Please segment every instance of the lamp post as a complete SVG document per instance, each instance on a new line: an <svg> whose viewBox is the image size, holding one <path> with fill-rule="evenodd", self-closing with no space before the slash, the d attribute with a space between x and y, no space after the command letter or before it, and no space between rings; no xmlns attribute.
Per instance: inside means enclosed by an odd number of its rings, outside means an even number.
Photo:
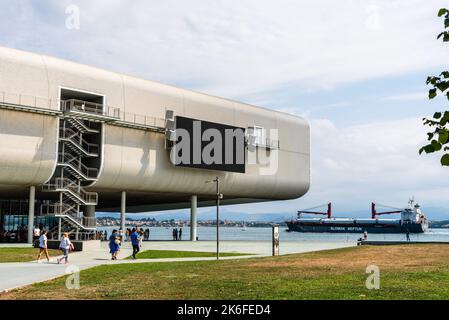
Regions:
<svg viewBox="0 0 449 320"><path fill-rule="evenodd" d="M216 257L218 261L219 259L219 210L220 202L223 198L223 194L220 193L220 178L216 176L216 179L211 181L206 181L206 183L208 183L212 182L216 183L216 242L217 240L216 247Z"/></svg>

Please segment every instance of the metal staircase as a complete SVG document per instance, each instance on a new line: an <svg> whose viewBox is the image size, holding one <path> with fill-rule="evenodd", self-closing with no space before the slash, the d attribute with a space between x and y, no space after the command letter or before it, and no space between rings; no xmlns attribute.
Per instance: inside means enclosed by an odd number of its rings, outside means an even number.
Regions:
<svg viewBox="0 0 449 320"><path fill-rule="evenodd" d="M98 193L85 191L85 187L98 180L100 158L101 154L99 142L102 134L101 125L104 120L104 115L99 113L98 104L94 104L96 108L91 108L89 102L82 102L69 100L62 103L62 108L66 115L60 119L58 151L58 161L54 176L47 183L42 186L42 191L55 193L59 194L59 201L44 204L42 208L43 214L52 215L59 218L59 224L49 231L58 234L58 240L63 232L75 233L77 240L81 234L83 239L90 238L95 234L95 221L89 221L96 218L85 218L80 211L81 207L90 206L96 206L98 202ZM75 109L77 113L73 113L73 106L83 106ZM95 118L99 114L99 119Z"/></svg>

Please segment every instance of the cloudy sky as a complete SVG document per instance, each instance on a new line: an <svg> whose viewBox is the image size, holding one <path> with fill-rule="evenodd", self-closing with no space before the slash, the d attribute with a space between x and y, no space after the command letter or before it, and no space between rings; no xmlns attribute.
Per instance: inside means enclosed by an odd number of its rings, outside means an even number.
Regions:
<svg viewBox="0 0 449 320"><path fill-rule="evenodd" d="M449 47L436 40L436 36L442 29L442 21L435 16L439 8L447 5L447 1L433 0L323 0L309 1L287 0L222 0L168 0L164 1L126 0L64 1L0 0L0 45L42 53L251 103L307 117L312 125L312 187L306 197L297 200L259 205L230 206L229 210L252 212L293 212L297 209L332 201L338 211L367 209L372 200L401 207L412 194L425 206L449 207L449 169L440 167L437 157L417 155L418 148L425 142L425 131L419 119L444 107L444 100L429 102L426 97L425 77L448 68ZM66 20L74 8L80 12L79 28L73 28L73 20Z"/></svg>

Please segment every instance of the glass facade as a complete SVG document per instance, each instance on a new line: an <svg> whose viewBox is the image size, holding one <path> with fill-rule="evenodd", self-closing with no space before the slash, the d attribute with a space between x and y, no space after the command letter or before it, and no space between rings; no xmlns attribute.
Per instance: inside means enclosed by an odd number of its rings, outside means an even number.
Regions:
<svg viewBox="0 0 449 320"><path fill-rule="evenodd" d="M0 200L0 243L26 243L28 240L28 201L18 200ZM36 210L34 220L34 226L39 226L40 229L50 231L57 226L59 220L55 217L46 215L41 215ZM40 208L40 203L36 202L36 208Z"/></svg>

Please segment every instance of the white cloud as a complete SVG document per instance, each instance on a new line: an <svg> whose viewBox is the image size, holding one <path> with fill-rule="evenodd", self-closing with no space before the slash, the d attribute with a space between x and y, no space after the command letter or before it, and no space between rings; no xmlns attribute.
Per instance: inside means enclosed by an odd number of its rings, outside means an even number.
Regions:
<svg viewBox="0 0 449 320"><path fill-rule="evenodd" d="M392 96L385 97L383 100L390 101L408 101L427 100L428 98L428 92L424 91L420 91L422 92L413 92L400 94Z"/></svg>
<svg viewBox="0 0 449 320"><path fill-rule="evenodd" d="M340 201L350 206L351 201L355 204L368 203L372 201L384 202L400 205L401 201L405 202L409 196L415 195L419 201L428 204L449 205L449 200L437 191L446 189L449 176L449 169L441 167L438 155L418 155L418 149L426 143L426 130L420 119L411 118L397 121L383 122L339 128L335 126L328 120L312 120L312 152L313 164L312 173L313 181L310 193L305 200L317 203L328 201Z"/></svg>
<svg viewBox="0 0 449 320"><path fill-rule="evenodd" d="M422 1L418 0L402 1L382 0L372 1L350 0L346 1L322 0L313 2L253 0L243 0L238 3L222 0L207 2L198 0L176 1L76 0L81 10L81 31L65 29L65 6L73 1L49 1L37 5L30 1L13 1L3 6L9 9L0 13L3 44L24 49L36 50L166 82L184 85L221 95L234 96L269 90L290 83L298 83L302 89L331 89L340 84L378 77L403 73L439 66L446 61L447 53L435 37L442 27L442 23L436 16L437 9L446 3L440 0Z"/></svg>

